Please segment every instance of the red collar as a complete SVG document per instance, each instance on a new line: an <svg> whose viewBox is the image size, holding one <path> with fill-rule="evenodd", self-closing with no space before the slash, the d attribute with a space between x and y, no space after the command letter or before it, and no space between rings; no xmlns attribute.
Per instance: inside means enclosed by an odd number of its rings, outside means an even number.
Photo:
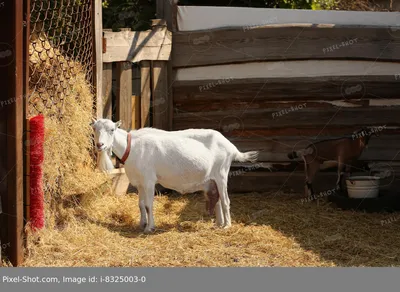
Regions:
<svg viewBox="0 0 400 292"><path fill-rule="evenodd" d="M131 134L132 133L128 132L127 139L127 147L123 156L121 159L121 163L124 164L130 153L131 147Z"/></svg>

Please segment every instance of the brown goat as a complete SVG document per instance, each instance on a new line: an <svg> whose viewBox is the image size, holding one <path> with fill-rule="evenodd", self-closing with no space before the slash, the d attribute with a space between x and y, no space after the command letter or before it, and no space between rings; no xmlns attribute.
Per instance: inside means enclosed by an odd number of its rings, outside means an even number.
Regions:
<svg viewBox="0 0 400 292"><path fill-rule="evenodd" d="M342 188L341 183L342 181L343 169L346 165L345 173L350 174L351 166L361 155L364 149L367 147L371 134L378 136L377 132L372 132L365 128L361 130L354 132L351 137L346 137L320 141L310 145L304 149L288 153L288 159L302 158L305 163L305 173L306 177L305 182L305 196L313 196L314 192L312 187L312 183L315 176L320 169L325 169L333 167L337 167L337 171L338 177L336 183L336 189L341 190Z"/></svg>

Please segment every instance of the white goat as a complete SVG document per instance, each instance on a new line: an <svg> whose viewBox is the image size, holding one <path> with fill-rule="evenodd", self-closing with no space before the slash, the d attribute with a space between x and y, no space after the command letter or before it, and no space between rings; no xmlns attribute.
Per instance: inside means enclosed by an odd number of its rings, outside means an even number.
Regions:
<svg viewBox="0 0 400 292"><path fill-rule="evenodd" d="M258 155L258 151L251 151L242 153L218 131L206 129L193 129L171 132L149 128L145 128L128 133L120 128L121 122L115 123L107 119L101 119L91 123L95 133L96 148L102 155L102 159L110 159L109 154L113 151L117 157L121 159L125 166L125 171L131 184L137 187L139 195L139 207L141 215L140 226L146 234L155 231L153 212L154 189L157 183L181 193L187 193L199 191L207 191L215 184L220 197L216 206L216 222L218 226L226 228L231 227L230 204L227 189L228 175L232 161L244 161L256 162ZM108 163L102 163L98 166L110 165Z"/></svg>

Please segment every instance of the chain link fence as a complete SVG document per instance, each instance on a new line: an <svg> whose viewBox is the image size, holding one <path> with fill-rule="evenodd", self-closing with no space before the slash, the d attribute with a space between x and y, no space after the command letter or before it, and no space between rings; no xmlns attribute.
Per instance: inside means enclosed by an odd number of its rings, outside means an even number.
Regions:
<svg viewBox="0 0 400 292"><path fill-rule="evenodd" d="M93 85L93 69L94 61L93 46L94 40L93 11L94 7L93 0L31 0L31 19L30 23L31 29L29 50L30 60L30 71L29 84L30 90L28 116L45 112L49 116L56 116L61 119L63 115L64 101L74 95L75 75L84 73L88 84Z"/></svg>

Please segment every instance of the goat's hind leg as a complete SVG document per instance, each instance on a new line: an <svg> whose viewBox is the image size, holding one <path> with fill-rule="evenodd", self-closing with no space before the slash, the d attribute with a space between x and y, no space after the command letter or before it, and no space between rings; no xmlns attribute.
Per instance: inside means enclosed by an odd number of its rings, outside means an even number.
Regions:
<svg viewBox="0 0 400 292"><path fill-rule="evenodd" d="M138 187L139 206L140 214L140 223L139 225L141 230L143 230L146 228L147 224L147 214L145 206L145 189L142 187Z"/></svg>
<svg viewBox="0 0 400 292"><path fill-rule="evenodd" d="M217 179L216 182L220 198L219 202L221 206L223 218L224 219L223 226L225 228L229 228L231 225L230 205L230 201L227 190L227 179Z"/></svg>
<svg viewBox="0 0 400 292"><path fill-rule="evenodd" d="M144 189L144 202L145 210L147 214L148 223L145 228L144 233L148 234L154 232L155 230L155 226L153 212L154 193L155 191L155 182L146 182Z"/></svg>
<svg viewBox="0 0 400 292"><path fill-rule="evenodd" d="M206 198L206 210L210 216L212 216L215 210L216 220L216 226L221 228L224 224L223 212L222 210L221 201L219 193L218 188L214 180L211 180L206 186L206 190L204 191Z"/></svg>

